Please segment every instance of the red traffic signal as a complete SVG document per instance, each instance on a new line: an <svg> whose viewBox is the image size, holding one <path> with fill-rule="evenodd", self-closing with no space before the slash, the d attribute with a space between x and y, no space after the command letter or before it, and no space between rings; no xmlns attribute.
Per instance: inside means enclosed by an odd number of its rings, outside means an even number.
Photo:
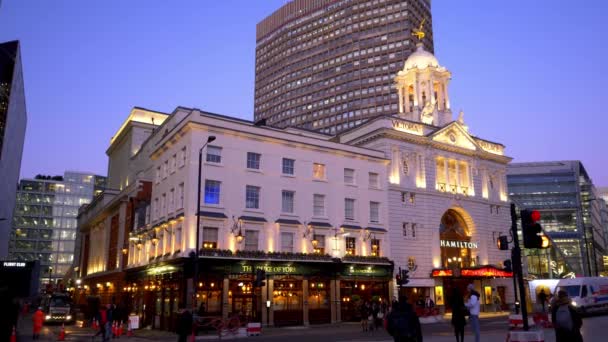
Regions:
<svg viewBox="0 0 608 342"><path fill-rule="evenodd" d="M547 248L548 244L543 242L543 234L541 225L538 222L541 216L539 211L535 210L522 210L520 214L521 214L521 220L523 236L524 244L524 248Z"/></svg>
<svg viewBox="0 0 608 342"><path fill-rule="evenodd" d="M530 213L530 217L533 222L535 223L539 221L540 221L541 216L539 211L535 210L532 210Z"/></svg>

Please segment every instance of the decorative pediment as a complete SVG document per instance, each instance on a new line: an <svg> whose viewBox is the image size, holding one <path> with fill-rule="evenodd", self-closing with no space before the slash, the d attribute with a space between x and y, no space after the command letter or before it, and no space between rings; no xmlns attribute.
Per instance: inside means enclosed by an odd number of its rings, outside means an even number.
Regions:
<svg viewBox="0 0 608 342"><path fill-rule="evenodd" d="M432 140L438 142L453 146L462 148L470 150L478 150L479 146L471 136L462 128L460 124L456 122L452 122L441 129L435 132L430 136Z"/></svg>

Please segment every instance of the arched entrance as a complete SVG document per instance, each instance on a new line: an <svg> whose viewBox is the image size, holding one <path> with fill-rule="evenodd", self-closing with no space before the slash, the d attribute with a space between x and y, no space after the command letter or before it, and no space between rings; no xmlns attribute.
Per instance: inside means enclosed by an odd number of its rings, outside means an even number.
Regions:
<svg viewBox="0 0 608 342"><path fill-rule="evenodd" d="M475 262L472 256L471 250L476 244L471 241L471 230L468 226L464 218L460 213L453 209L448 209L441 218L440 229L441 263L443 268L454 269L459 269L465 267L470 267L475 266Z"/></svg>

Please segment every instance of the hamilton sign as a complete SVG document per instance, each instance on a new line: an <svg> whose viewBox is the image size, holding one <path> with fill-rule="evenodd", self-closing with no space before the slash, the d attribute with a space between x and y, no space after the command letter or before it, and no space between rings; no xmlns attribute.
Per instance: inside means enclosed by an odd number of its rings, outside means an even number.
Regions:
<svg viewBox="0 0 608 342"><path fill-rule="evenodd" d="M440 246L442 247L455 248L462 248L477 249L478 247L478 243L476 242L458 241L440 240Z"/></svg>

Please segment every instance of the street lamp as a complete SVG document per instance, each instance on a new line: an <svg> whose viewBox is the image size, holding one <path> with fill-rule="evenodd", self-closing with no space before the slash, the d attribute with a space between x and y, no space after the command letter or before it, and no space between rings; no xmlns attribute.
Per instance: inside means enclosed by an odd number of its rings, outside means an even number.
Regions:
<svg viewBox="0 0 608 342"><path fill-rule="evenodd" d="M203 150L207 145L208 143L212 142L217 138L214 136L208 136L206 143L199 149L198 162L198 182L197 193L196 222L196 241L195 252L194 275L194 284L197 284L198 278L198 270L199 248L199 234L200 220L201 192L202 154ZM196 287L195 285L193 299L194 309L196 310L197 301L196 298Z"/></svg>

